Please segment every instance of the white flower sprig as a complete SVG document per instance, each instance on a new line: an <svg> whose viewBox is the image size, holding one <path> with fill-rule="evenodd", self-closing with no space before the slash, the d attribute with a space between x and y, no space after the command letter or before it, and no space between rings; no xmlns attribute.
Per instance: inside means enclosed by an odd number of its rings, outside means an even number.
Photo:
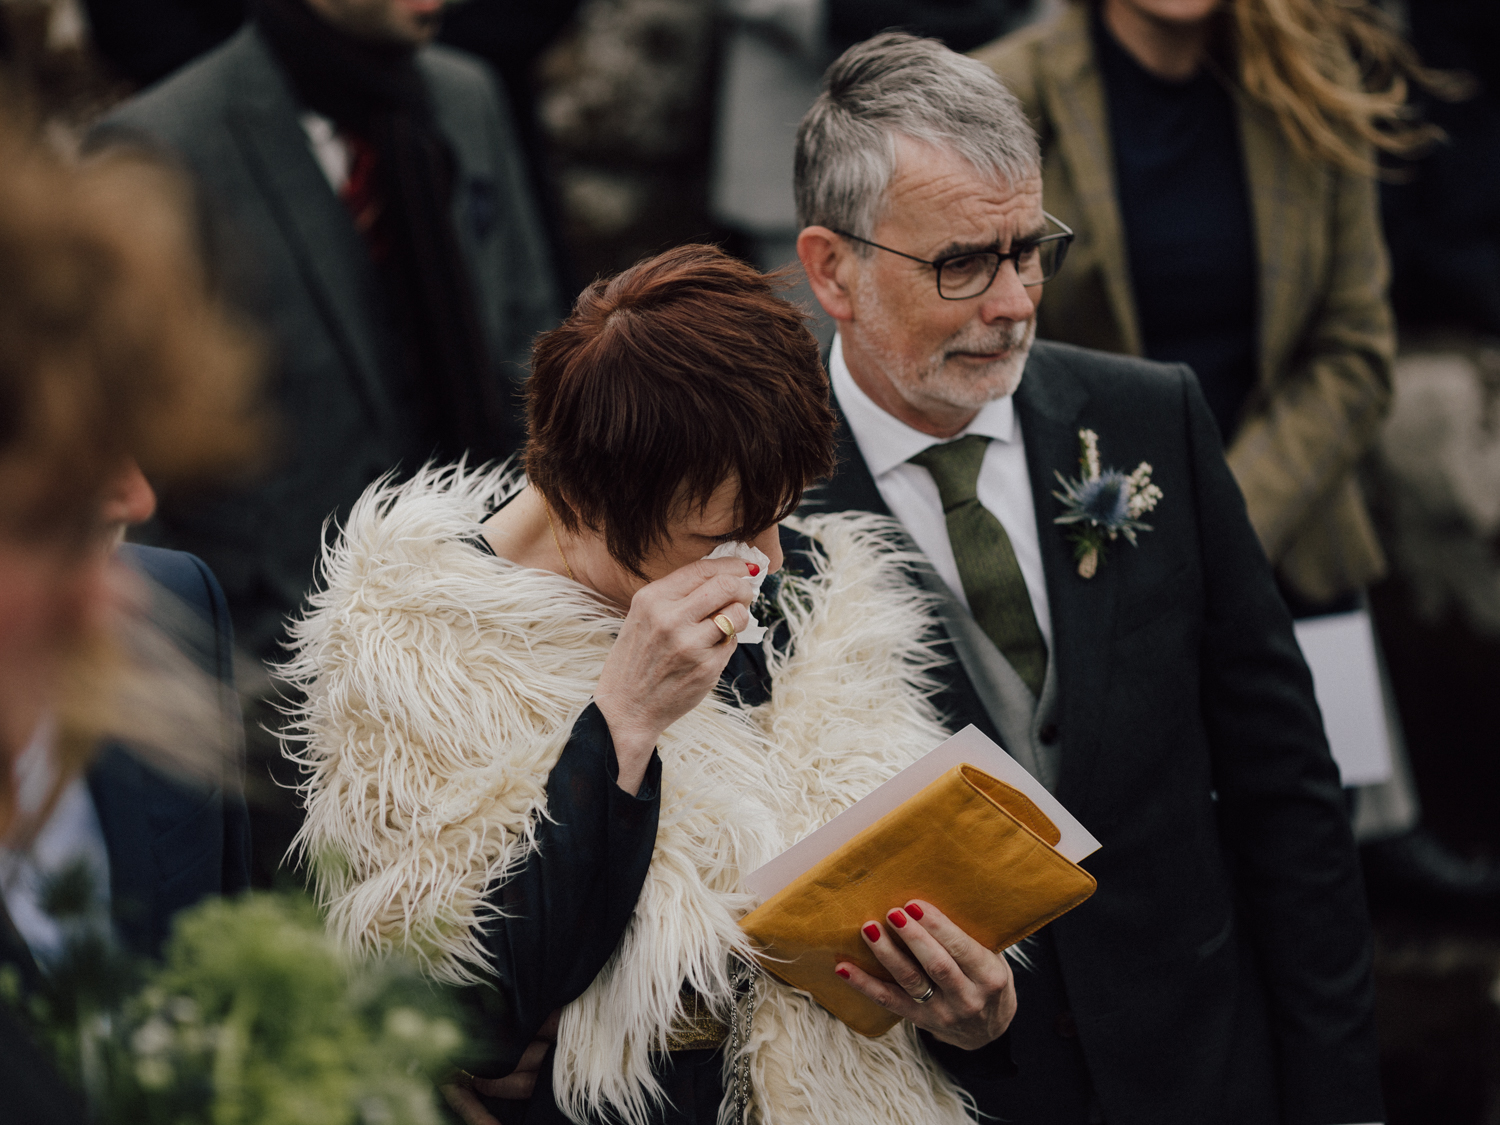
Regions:
<svg viewBox="0 0 1500 1125"><path fill-rule="evenodd" d="M1140 517L1154 509L1163 496L1162 490L1151 482L1152 465L1143 461L1128 475L1117 470L1101 470L1097 433L1089 429L1079 429L1081 478L1070 480L1055 472L1064 491L1053 493L1064 505L1066 511L1053 522L1069 527L1080 576L1088 580L1097 572L1103 549L1110 542L1122 536L1133 546L1137 545L1136 532L1152 530Z"/></svg>

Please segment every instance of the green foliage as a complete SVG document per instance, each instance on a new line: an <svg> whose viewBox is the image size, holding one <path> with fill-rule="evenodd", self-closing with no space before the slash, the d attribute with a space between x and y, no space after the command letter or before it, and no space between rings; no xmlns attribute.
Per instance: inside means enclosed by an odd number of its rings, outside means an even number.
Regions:
<svg viewBox="0 0 1500 1125"><path fill-rule="evenodd" d="M452 1003L401 960L351 963L327 936L316 910L301 895L253 894L234 900L211 900L179 916L163 964L148 972L144 988L111 1008L75 1005L52 1023L61 1061L78 1076L101 1125L433 1125L440 1120L433 1081L462 1048L463 1038Z"/></svg>

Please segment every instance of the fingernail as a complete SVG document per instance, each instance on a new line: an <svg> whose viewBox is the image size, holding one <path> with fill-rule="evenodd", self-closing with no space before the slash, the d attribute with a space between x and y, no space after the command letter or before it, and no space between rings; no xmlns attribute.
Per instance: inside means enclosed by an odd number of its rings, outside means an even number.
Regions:
<svg viewBox="0 0 1500 1125"><path fill-rule="evenodd" d="M866 925L863 929L864 934L869 941L873 943L878 942L881 935L881 931L879 926L873 922Z"/></svg>
<svg viewBox="0 0 1500 1125"><path fill-rule="evenodd" d="M847 969L840 967L835 970L837 975L846 980L850 979L850 974Z"/></svg>
<svg viewBox="0 0 1500 1125"><path fill-rule="evenodd" d="M904 928L907 923L906 916L899 908L890 912L888 915L889 920L898 928Z"/></svg>
<svg viewBox="0 0 1500 1125"><path fill-rule="evenodd" d="M909 903L906 908L906 912L914 919L920 921L923 917L923 912L917 904L913 903Z"/></svg>
<svg viewBox="0 0 1500 1125"><path fill-rule="evenodd" d="M758 576L760 569L759 565L754 563L746 563L749 574L753 577Z"/></svg>

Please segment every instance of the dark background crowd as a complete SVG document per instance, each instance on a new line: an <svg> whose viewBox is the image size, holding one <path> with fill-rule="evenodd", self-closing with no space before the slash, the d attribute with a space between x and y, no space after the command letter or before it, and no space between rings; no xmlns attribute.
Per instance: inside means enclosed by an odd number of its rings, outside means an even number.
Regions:
<svg viewBox="0 0 1500 1125"><path fill-rule="evenodd" d="M1392 409L1361 472L1391 572L1368 591L1422 812L1420 838L1405 849L1367 849L1386 1098L1391 1125L1500 1125L1500 727L1493 708L1500 669L1500 8L1488 0L1385 3L1426 65L1471 76L1467 98L1419 97L1422 111L1447 137L1422 158L1388 161L1381 205L1400 339ZM470 184L465 223L505 228L504 259L476 269L483 295L505 294L508 324L466 321L464 298L399 288L451 284L457 255L476 255L460 222L461 244L426 253L416 228L361 207L361 160L422 161L422 115L446 109L406 105L381 67L351 59L350 79L391 100L390 125L370 124L371 152L334 147L333 166L304 119L324 170L379 255L389 254L387 300L420 310L392 329L397 345L460 374L473 355L433 353L437 340L483 335L507 363L522 363L529 335L552 325L584 283L678 243L715 241L765 270L792 264L797 226L791 195L791 133L826 64L845 47L889 26L902 26L966 52L1054 11L1045 0L827 0L826 5L766 0L568 0L547 5L468 0L446 11L439 40L486 60L506 97L457 171L434 161L430 175L464 177L471 161L490 169ZM100 127L170 130L148 116L109 118L111 109L226 41L247 18L241 0L0 0L7 63L37 95L53 142L66 150L97 144ZM297 780L273 737L279 633L245 610L234 624L250 660L239 679L247 698L248 792L255 829L251 881L262 886L296 878L279 864L298 822L288 785ZM300 599L303 588L276 589L274 560L241 577L203 545L215 535L214 514L173 508L169 497L162 520L218 571L237 615L252 601L276 620ZM312 526L368 484L361 462L430 445L452 418L481 418L502 405L438 399L416 403L427 431L393 435L378 451L348 447L352 494L310 502ZM337 91L320 93L310 65L302 100L336 126L371 109L343 105ZM288 477L319 471L317 458L299 460L296 418L283 436ZM414 393L396 372L382 390L398 407ZM830 333L806 290L799 291L825 343ZM223 268L231 286L239 264L227 252ZM328 412L328 402L309 397L300 409ZM267 2L265 20L291 5Z"/></svg>

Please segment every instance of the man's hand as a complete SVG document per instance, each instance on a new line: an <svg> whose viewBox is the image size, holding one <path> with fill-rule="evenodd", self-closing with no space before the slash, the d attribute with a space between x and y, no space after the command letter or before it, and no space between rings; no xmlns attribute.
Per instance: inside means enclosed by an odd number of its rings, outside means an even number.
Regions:
<svg viewBox="0 0 1500 1125"><path fill-rule="evenodd" d="M475 1093L494 1098L510 1100L528 1100L533 1094L542 1061L556 1040L561 1010L552 1013L537 1032L537 1038L529 1044L513 1072L499 1079L473 1078L472 1088L450 1084L441 1086L441 1091L450 1106L467 1125L499 1125L498 1121L480 1102Z"/></svg>
<svg viewBox="0 0 1500 1125"><path fill-rule="evenodd" d="M862 938L896 983L891 984L875 978L849 962L840 962L834 970L855 989L944 1042L972 1051L1003 1035L1016 1013L1017 1003L1012 974L1006 958L982 947L925 900L915 900L888 913L886 926L872 920L861 927Z"/></svg>

